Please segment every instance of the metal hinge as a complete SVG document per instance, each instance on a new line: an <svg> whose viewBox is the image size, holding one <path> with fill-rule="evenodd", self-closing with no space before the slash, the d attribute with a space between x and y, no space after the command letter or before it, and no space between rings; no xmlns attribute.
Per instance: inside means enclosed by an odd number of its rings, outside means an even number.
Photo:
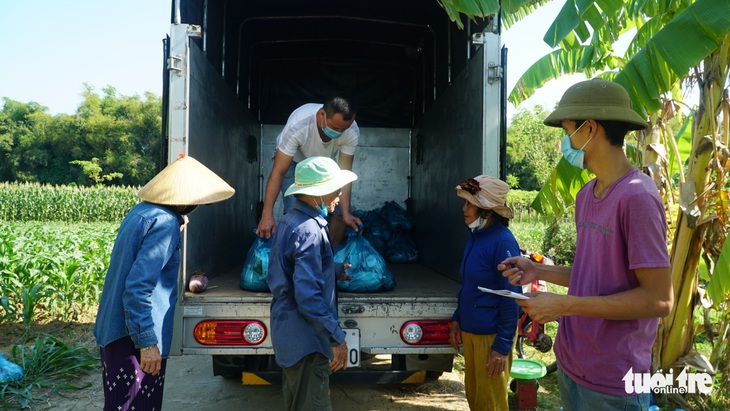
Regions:
<svg viewBox="0 0 730 411"><path fill-rule="evenodd" d="M175 56L169 56L167 62L168 70L174 72L179 77L183 76L183 70L182 66L183 62L183 58L180 54Z"/></svg>
<svg viewBox="0 0 730 411"><path fill-rule="evenodd" d="M488 65L488 73L487 78L489 85L496 81L500 81L503 77L503 70L502 66L497 63L489 62Z"/></svg>
<svg viewBox="0 0 730 411"><path fill-rule="evenodd" d="M486 44L486 33L482 32L472 33L472 39L471 37L472 44L482 45Z"/></svg>
<svg viewBox="0 0 730 411"><path fill-rule="evenodd" d="M187 33L188 37L191 37L198 38L202 37L202 33L201 26L199 25L187 25L186 35Z"/></svg>

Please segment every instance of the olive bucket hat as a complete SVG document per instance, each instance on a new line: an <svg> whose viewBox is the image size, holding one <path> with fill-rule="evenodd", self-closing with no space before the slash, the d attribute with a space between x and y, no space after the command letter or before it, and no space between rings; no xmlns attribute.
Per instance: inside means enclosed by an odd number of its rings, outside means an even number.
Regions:
<svg viewBox="0 0 730 411"><path fill-rule="evenodd" d="M297 164L295 170L295 182L285 191L285 196L300 194L314 196L323 196L334 192L340 189L347 184L357 179L357 175L349 170L341 170L336 162L330 158L321 156L316 156L305 159Z"/></svg>
<svg viewBox="0 0 730 411"><path fill-rule="evenodd" d="M164 205L188 206L210 204L226 200L234 195L235 190L216 174L194 158L181 153L179 158L168 165L139 190L138 197L147 202Z"/></svg>
<svg viewBox="0 0 730 411"><path fill-rule="evenodd" d="M545 125L553 127L562 127L561 120L584 120L591 119L596 120L619 121L628 124L630 130L639 130L648 128L648 124L632 109L631 101L627 92L621 85L602 79L597 78L580 82L568 88L562 97L557 107L544 121Z"/></svg>

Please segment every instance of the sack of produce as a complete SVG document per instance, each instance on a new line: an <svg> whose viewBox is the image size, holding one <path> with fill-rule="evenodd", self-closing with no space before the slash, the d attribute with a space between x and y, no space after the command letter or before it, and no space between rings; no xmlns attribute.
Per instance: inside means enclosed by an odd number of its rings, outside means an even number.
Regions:
<svg viewBox="0 0 730 411"><path fill-rule="evenodd" d="M363 235L379 253L383 254L387 243L392 236L389 223L377 210L366 211L362 217L360 217L363 224Z"/></svg>
<svg viewBox="0 0 730 411"><path fill-rule="evenodd" d="M385 257L389 263L413 263L418 261L418 251L414 240L412 236L409 232L396 232L386 246Z"/></svg>
<svg viewBox="0 0 730 411"><path fill-rule="evenodd" d="M393 231L402 232L408 232L412 230L414 225L413 219L402 206L394 201L387 201L379 210L379 214L384 217Z"/></svg>
<svg viewBox="0 0 730 411"><path fill-rule="evenodd" d="M240 277L240 287L245 290L256 292L270 292L267 282L268 274L269 253L272 241L269 239L264 239L257 237L249 250Z"/></svg>
<svg viewBox="0 0 730 411"><path fill-rule="evenodd" d="M348 236L346 243L337 247L334 257L335 261L353 265L346 272L347 276L352 279L342 281L338 280L337 283L338 290L346 292L356 292L361 293L390 291L395 288L395 281L393 275L387 267L384 259L374 248L367 239L359 235Z"/></svg>

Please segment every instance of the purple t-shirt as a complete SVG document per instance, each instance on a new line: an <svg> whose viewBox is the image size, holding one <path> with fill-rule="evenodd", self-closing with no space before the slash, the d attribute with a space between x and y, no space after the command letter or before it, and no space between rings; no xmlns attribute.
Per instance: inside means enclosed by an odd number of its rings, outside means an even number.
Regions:
<svg viewBox="0 0 730 411"><path fill-rule="evenodd" d="M637 287L638 281L634 270L641 268L669 267L669 260L666 236L666 218L662 202L655 184L650 178L637 169L633 169L614 183L601 200L594 196L595 179L586 184L577 195L575 213L577 233L577 244L568 293L574 296L598 296L611 295ZM562 370L577 383L592 390L615 395L626 395L623 377L632 367L634 373L648 372L651 364L651 349L657 333L658 318L631 320L607 320L577 316L563 316L561 320L556 341L555 352Z"/></svg>

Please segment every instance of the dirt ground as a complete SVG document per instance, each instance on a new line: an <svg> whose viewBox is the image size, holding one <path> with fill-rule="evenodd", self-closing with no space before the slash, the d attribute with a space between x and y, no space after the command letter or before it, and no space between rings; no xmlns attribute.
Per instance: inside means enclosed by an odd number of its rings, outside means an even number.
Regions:
<svg viewBox="0 0 730 411"><path fill-rule="evenodd" d="M186 356L182 357L171 357L168 363L163 404L165 410L185 411L262 410L274 410L283 408L280 386L244 386L238 381L213 376L211 356ZM421 384L383 385L332 384L330 388L334 410L365 411L468 410L462 382L456 372L443 374L438 380ZM34 404L29 409L35 411L90 411L103 409L103 394L101 387L100 367L73 383L78 386L90 385L80 391L62 391L51 394L38 393L47 399ZM53 323L34 327L34 331L47 330L66 343L81 345L91 350L96 350L90 324L73 324ZM3 324L0 328L0 351L7 354L10 347L22 333L22 327Z"/></svg>
<svg viewBox="0 0 730 411"><path fill-rule="evenodd" d="M284 408L279 386L243 386L237 381L212 376L211 360L209 356L172 357L168 363L163 404L166 410L220 411L225 410L274 410ZM333 409L353 411L390 410L468 410L463 390L463 385L455 374L451 373L442 376L438 381L417 385L331 385L331 394ZM55 396L49 399L48 404L38 404L37 410L80 411L100 410L103 406L103 394L101 390L101 379L99 375L88 376L92 386L80 392L63 392L64 396Z"/></svg>

